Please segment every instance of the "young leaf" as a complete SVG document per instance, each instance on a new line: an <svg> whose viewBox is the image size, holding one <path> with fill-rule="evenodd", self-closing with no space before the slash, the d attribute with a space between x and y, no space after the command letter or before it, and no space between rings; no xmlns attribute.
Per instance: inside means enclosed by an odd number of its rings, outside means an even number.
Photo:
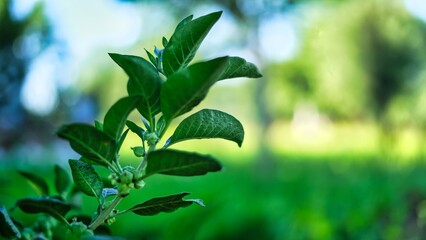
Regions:
<svg viewBox="0 0 426 240"><path fill-rule="evenodd" d="M253 63L248 62L244 59L239 57L229 57L228 60L227 65L224 71L220 77L220 81L221 80L232 78L242 77L253 78L257 78L262 77L257 68Z"/></svg>
<svg viewBox="0 0 426 240"><path fill-rule="evenodd" d="M78 160L74 160L70 159L69 164L71 168L73 179L80 191L89 196L94 196L98 198L102 195L103 183L101 178L92 166L84 162Z"/></svg>
<svg viewBox="0 0 426 240"><path fill-rule="evenodd" d="M167 47L168 41L164 36L162 39L162 44L165 49L166 45Z"/></svg>
<svg viewBox="0 0 426 240"><path fill-rule="evenodd" d="M110 108L106 114L104 119L103 130L106 134L116 141L119 141L129 114L134 110L140 101L140 97L136 96L129 96L119 100Z"/></svg>
<svg viewBox="0 0 426 240"><path fill-rule="evenodd" d="M17 206L23 211L27 213L46 213L63 223L68 224L67 220L64 217L67 212L71 209L70 205L62 201L55 198L49 197L39 197L35 198L28 198L22 199L17 202Z"/></svg>
<svg viewBox="0 0 426 240"><path fill-rule="evenodd" d="M107 166L110 165L110 162L114 161L116 157L116 142L103 132L99 131L94 127L90 125L76 123L74 124L65 125L60 128L58 132L58 136L69 141L71 146L75 151L91 161L103 166Z"/></svg>
<svg viewBox="0 0 426 240"><path fill-rule="evenodd" d="M171 76L174 73L186 67L194 57L202 42L210 30L220 17L223 12L216 12L191 20L192 16L184 19L177 27L164 50L163 57L163 69L167 77Z"/></svg>
<svg viewBox="0 0 426 240"><path fill-rule="evenodd" d="M216 110L208 109L204 109L184 119L179 125L168 142L168 146L169 146L178 142L190 139L217 138L221 138L236 142L240 148L244 138L244 130L242 124L234 117L226 113Z"/></svg>
<svg viewBox="0 0 426 240"><path fill-rule="evenodd" d="M134 206L126 211L131 211L136 214L144 216L152 216L162 212L168 212L166 213L172 212L182 207L186 207L196 203L203 206L201 199L193 199L185 200L181 198L185 197L190 193L181 193L164 197L154 198L140 204Z"/></svg>
<svg viewBox="0 0 426 240"><path fill-rule="evenodd" d="M55 187L57 192L61 194L63 194L68 189L71 184L71 182L68 173L61 167L57 165L56 164L54 169L55 175Z"/></svg>
<svg viewBox="0 0 426 240"><path fill-rule="evenodd" d="M0 235L8 239L21 239L22 236L18 228L10 217L6 209L3 205L0 205Z"/></svg>
<svg viewBox="0 0 426 240"><path fill-rule="evenodd" d="M96 120L95 121L95 128L100 131L103 131L103 124L100 122Z"/></svg>
<svg viewBox="0 0 426 240"><path fill-rule="evenodd" d="M151 63L156 67L158 66L157 58L155 57L154 56L154 55L147 50L145 48L145 51Z"/></svg>
<svg viewBox="0 0 426 240"><path fill-rule="evenodd" d="M45 180L31 173L19 170L18 169L18 173L27 179L38 192L42 195L49 195L49 189L47 184Z"/></svg>
<svg viewBox="0 0 426 240"><path fill-rule="evenodd" d="M161 109L164 117L167 123L178 116L183 114L191 110L203 100L207 94L211 86L218 80L227 64L227 56L209 61L195 64L172 75L163 85L161 92Z"/></svg>
<svg viewBox="0 0 426 240"><path fill-rule="evenodd" d="M144 59L136 56L113 54L111 52L110 57L119 65L120 65L130 78L128 82L127 88L129 95L136 95L141 96L141 100L137 106L138 111L147 119L153 119L151 118L160 112L160 106L159 97L161 86L163 81L155 67L150 63Z"/></svg>
<svg viewBox="0 0 426 240"><path fill-rule="evenodd" d="M221 170L221 166L218 161L211 157L210 156L200 155L199 154L167 149L168 150L160 150L149 153L148 158L148 162L146 170L146 177L156 173L169 175L184 176L190 176L203 175L209 172L215 172Z"/></svg>

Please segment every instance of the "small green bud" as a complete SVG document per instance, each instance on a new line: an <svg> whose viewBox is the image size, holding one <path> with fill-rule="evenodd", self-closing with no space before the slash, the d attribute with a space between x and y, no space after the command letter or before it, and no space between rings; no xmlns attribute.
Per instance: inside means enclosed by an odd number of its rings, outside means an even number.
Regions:
<svg viewBox="0 0 426 240"><path fill-rule="evenodd" d="M142 180L140 180L136 182L135 187L136 189L140 189L144 187L145 186L145 182Z"/></svg>
<svg viewBox="0 0 426 240"><path fill-rule="evenodd" d="M108 225L112 225L116 220L116 218L114 217L110 218L109 217L106 221L106 222Z"/></svg>
<svg viewBox="0 0 426 240"><path fill-rule="evenodd" d="M147 141L148 145L149 146L150 146L154 145L158 143L159 139L156 133L152 132L154 133L147 133L145 137Z"/></svg>
<svg viewBox="0 0 426 240"><path fill-rule="evenodd" d="M131 189L125 184L120 184L118 185L118 189L117 189L119 194L122 195L128 195Z"/></svg>
<svg viewBox="0 0 426 240"><path fill-rule="evenodd" d="M132 182L133 178L133 173L129 172L131 171L125 170L124 171L120 176L121 183L125 184L129 184L128 183Z"/></svg>

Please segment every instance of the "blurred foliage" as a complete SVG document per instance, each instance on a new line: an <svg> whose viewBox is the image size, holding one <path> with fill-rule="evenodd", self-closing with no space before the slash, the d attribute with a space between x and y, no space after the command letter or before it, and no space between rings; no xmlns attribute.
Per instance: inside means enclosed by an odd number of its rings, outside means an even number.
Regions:
<svg viewBox="0 0 426 240"><path fill-rule="evenodd" d="M408 103L417 100L419 90L418 86L426 83L419 77L425 67L426 25L413 17L406 11L399 1L379 1L373 0L360 4L354 1L343 4L329 5L320 9L318 14L311 21L305 32L301 49L299 55L291 61L268 66L271 81L267 89L268 93L268 102L275 116L279 118L286 118L290 117L299 104L306 101L315 103L321 112L325 113L333 119L365 119L374 118L382 121L398 99ZM416 110L406 105L399 104L399 112L412 111Z"/></svg>

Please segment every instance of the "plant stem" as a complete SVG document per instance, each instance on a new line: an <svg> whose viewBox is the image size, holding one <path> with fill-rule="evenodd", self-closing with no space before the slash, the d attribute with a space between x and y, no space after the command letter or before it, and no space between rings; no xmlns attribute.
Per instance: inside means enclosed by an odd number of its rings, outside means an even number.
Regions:
<svg viewBox="0 0 426 240"><path fill-rule="evenodd" d="M89 229L91 230L95 230L98 227L108 218L110 214L119 203L125 196L121 195L117 195L113 201L111 203L106 209L102 210L98 217L89 225Z"/></svg>
<svg viewBox="0 0 426 240"><path fill-rule="evenodd" d="M149 153L155 150L156 146L156 144L149 146L149 148L147 152L145 153L144 157L137 168L137 170L142 170L146 167L147 163L147 157Z"/></svg>

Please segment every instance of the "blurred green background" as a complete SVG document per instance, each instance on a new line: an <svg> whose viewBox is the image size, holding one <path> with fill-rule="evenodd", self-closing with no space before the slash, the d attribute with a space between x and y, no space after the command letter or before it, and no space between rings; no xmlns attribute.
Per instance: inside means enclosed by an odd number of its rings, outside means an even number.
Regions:
<svg viewBox="0 0 426 240"><path fill-rule="evenodd" d="M144 48L150 50L161 45L161 36L169 37L179 20L192 13L197 17L213 11L224 10L223 16L214 27L201 47L196 61L224 55L238 55L259 66L264 77L260 79L226 81L215 85L200 108L216 108L230 113L242 121L246 132L245 141L241 149L231 142L208 140L180 143L175 147L214 155L224 164L224 171L195 178L155 176L147 180L146 188L123 201L122 207L128 207L153 197L188 191L191 197L204 199L207 208L192 207L152 217L122 216L111 226L113 234L132 239L426 239L426 166L425 162L426 100L426 4L420 0L220 0L216 1L188 0L96 0L92 1L40 0L2 0L0 4L0 203L10 207L20 198L37 194L15 170L26 170L47 178L52 175L54 163L67 167L67 160L77 156L64 141L58 140L54 133L63 123L101 121L108 107L125 94L126 74L108 58L108 52L145 56ZM135 144L130 138L121 154L127 164L136 164L129 147ZM81 197L82 211L90 215L96 204L91 198ZM11 215L29 223L31 219L16 211Z"/></svg>

